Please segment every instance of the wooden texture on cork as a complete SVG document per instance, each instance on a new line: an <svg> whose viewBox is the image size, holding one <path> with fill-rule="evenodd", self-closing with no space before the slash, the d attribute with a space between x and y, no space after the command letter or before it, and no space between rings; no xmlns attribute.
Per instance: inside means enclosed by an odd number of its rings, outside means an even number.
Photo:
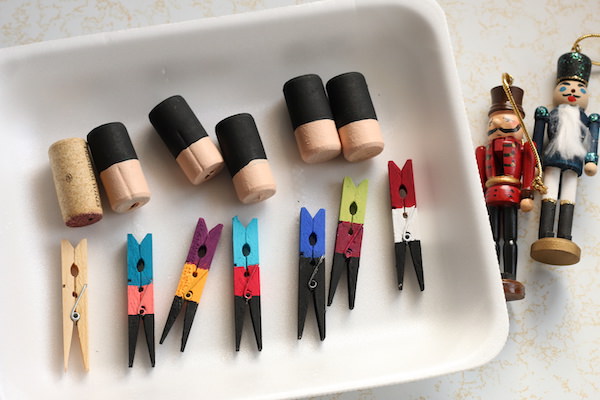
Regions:
<svg viewBox="0 0 600 400"><path fill-rule="evenodd" d="M58 141L51 145L48 152L57 196L63 220L68 227L79 227L92 224L102 219L103 213L97 183L90 159L87 143L82 138L69 138Z"/></svg>

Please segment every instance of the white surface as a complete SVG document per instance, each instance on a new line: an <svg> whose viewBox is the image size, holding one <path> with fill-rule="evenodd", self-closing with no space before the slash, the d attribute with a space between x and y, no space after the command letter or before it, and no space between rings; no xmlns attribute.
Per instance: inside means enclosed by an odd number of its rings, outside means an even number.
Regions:
<svg viewBox="0 0 600 400"><path fill-rule="evenodd" d="M3 185L12 191L3 201L1 237L6 268L0 288L3 319L12 327L0 332L0 384L6 398L75 396L84 393L101 398L169 398L195 394L203 398L298 396L413 380L477 366L495 357L506 339L507 317L490 242L474 163L443 15L435 3L400 1L356 2L332 1L288 9L40 44L0 51L0 119L9 135L1 160ZM62 137L83 136L100 123L119 120L128 127L154 196L148 205L126 216L106 211L104 220L87 228L71 229L62 226L46 156L48 145ZM210 133L219 120L237 112L250 112L256 119L279 186L276 196L256 206L239 205L226 172L197 188L190 185L147 121L147 112L161 100L175 93L183 94ZM365 73L388 146L375 160L350 165L339 159L326 164L309 166L300 162L280 90L289 77L315 71L325 80L352 69ZM343 281L327 314L327 340L320 344L310 312L303 341L296 341L297 217L301 206L327 209L328 255L331 260L342 176L371 180L356 309L349 312ZM208 225L226 224L185 353L179 354L180 320L157 352L157 368L149 369L143 343L138 344L134 369L126 368L125 233L153 233L155 242L156 330L160 336L198 215L206 217ZM246 223L253 217L259 217L260 233L264 350L258 355L247 323L240 353L235 355L233 344L230 220L236 214ZM75 242L87 236L89 243L91 373L82 374L77 350L72 351L70 371L63 375L60 314L59 241L63 237ZM402 160L413 158L422 237L426 292L419 293L409 267L402 294L394 286L392 227L387 190L387 159ZM447 165L437 161L451 157L455 161Z"/></svg>

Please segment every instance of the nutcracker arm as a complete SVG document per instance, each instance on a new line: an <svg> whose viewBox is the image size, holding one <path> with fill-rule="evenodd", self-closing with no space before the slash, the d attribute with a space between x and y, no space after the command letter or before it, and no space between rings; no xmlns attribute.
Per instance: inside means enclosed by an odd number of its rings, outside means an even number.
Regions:
<svg viewBox="0 0 600 400"><path fill-rule="evenodd" d="M534 129L533 140L539 153L542 154L543 152L543 146L544 136L546 128L549 118L549 113L547 107L541 106L535 109L535 118Z"/></svg>
<svg viewBox="0 0 600 400"><path fill-rule="evenodd" d="M485 187L486 177L485 168L486 147L484 146L478 146L475 152L479 175L482 188L482 191L485 192Z"/></svg>
<svg viewBox="0 0 600 400"><path fill-rule="evenodd" d="M598 164L598 142L600 123L600 115L594 113L589 116L589 130L591 139L587 154L585 158L585 164L590 163Z"/></svg>
<svg viewBox="0 0 600 400"><path fill-rule="evenodd" d="M535 175L536 162L534 154L531 143L527 142L523 144L523 170L521 192L521 200L526 199L533 199L533 190L532 186Z"/></svg>

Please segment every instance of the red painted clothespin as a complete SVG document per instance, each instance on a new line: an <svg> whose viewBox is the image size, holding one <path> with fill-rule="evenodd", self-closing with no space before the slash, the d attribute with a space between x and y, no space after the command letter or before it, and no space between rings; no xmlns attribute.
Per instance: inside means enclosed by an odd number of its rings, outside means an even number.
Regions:
<svg viewBox="0 0 600 400"><path fill-rule="evenodd" d="M393 161L388 161L389 183L394 235L397 276L399 290L403 289L404 269L407 248L410 249L411 256L419 284L420 290L424 291L424 282L420 238L417 232L417 209L412 162L409 158L401 170Z"/></svg>

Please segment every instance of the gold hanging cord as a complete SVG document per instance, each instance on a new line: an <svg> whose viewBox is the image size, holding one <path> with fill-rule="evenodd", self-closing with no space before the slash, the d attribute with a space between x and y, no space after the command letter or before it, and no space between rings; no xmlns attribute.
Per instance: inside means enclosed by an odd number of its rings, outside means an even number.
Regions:
<svg viewBox="0 0 600 400"><path fill-rule="evenodd" d="M536 148L526 128L519 109L517 106L509 86L513 83L513 79L511 75L507 73L503 73L502 78L502 84L504 91L512 106L517 116L522 128L527 141L531 147L536 163L537 175L534 179L532 185L533 189L544 195L547 191L547 187L544 185L542 168L540 158Z"/></svg>
<svg viewBox="0 0 600 400"><path fill-rule="evenodd" d="M590 38L600 38L600 34L587 34L579 37L574 43L571 50L572 52L576 52L580 53L581 49L579 45L579 42L585 39ZM600 62L596 61L592 61L592 65L600 66Z"/></svg>

